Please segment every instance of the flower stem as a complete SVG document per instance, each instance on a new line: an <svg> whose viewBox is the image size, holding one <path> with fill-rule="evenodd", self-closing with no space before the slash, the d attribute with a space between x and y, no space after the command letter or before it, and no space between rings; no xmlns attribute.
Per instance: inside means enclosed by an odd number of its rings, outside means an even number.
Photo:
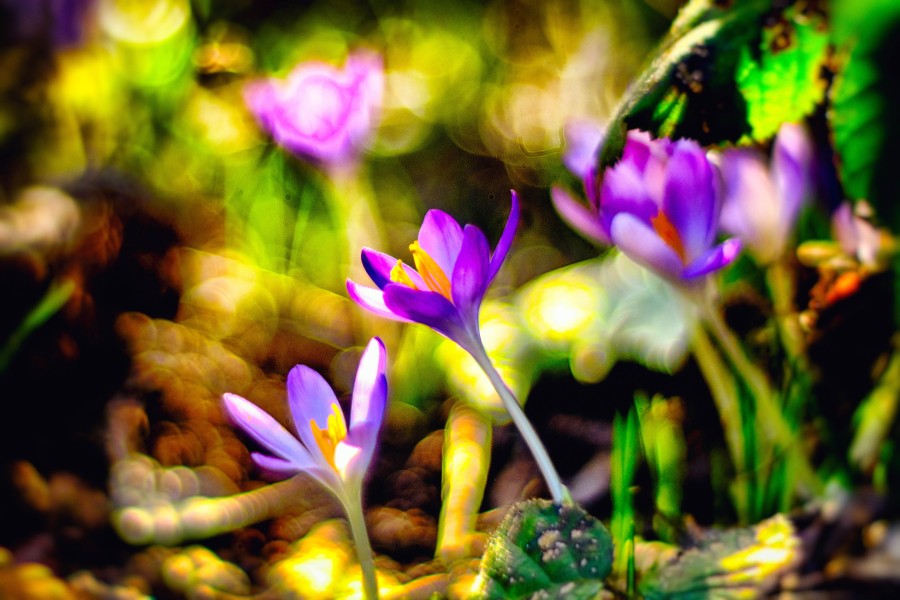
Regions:
<svg viewBox="0 0 900 600"><path fill-rule="evenodd" d="M347 515L359 563L361 568L364 597L368 600L378 600L379 592L372 550L367 532L361 500L361 489L356 489L356 498L342 501Z"/></svg>
<svg viewBox="0 0 900 600"><path fill-rule="evenodd" d="M764 373L748 359L735 336L727 326L718 310L708 302L702 307L704 320L728 359L745 382L755 398L758 430L767 434L775 444L786 451L790 462L798 477L798 482L807 488L808 493L817 494L821 489L821 483L811 465L799 446L776 401L774 393Z"/></svg>
<svg viewBox="0 0 900 600"><path fill-rule="evenodd" d="M573 502L571 497L562 482L542 442L510 389L505 383L482 347L479 351L471 354L487 376L500 397L505 409L515 424L532 454L544 478L555 504L569 504Z"/></svg>
<svg viewBox="0 0 900 600"><path fill-rule="evenodd" d="M796 315L796 308L794 302L795 285L792 272L784 259L779 259L766 268L766 281L771 294L774 308L777 328L781 338L782 344L791 360L801 359L803 355L803 338Z"/></svg>
<svg viewBox="0 0 900 600"><path fill-rule="evenodd" d="M732 375L713 345L702 325L697 324L691 346L702 374L706 380L717 409L722 425L734 468L737 473L743 473L746 468L745 444L742 438L742 422L736 384ZM748 500L745 482L735 482L739 487L735 491L735 502L739 515L742 519L746 517Z"/></svg>

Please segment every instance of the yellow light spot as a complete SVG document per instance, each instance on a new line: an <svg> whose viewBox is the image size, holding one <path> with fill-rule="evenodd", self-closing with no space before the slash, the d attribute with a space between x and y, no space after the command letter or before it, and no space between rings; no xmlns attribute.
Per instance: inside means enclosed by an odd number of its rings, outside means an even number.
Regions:
<svg viewBox="0 0 900 600"><path fill-rule="evenodd" d="M331 403L332 413L328 416L326 429L321 429L314 420L310 420L310 427L318 446L331 467L337 470L334 460L335 450L338 444L346 437L347 433L346 425L343 414L340 408L336 403Z"/></svg>
<svg viewBox="0 0 900 600"><path fill-rule="evenodd" d="M672 248L678 255L681 261L686 264L686 254L683 242L677 230L664 212L661 209L658 214L651 219L652 226L666 244Z"/></svg>
<svg viewBox="0 0 900 600"><path fill-rule="evenodd" d="M451 290L451 285L447 276L433 258L424 251L416 240L409 247L414 259L417 270L430 290L441 294L452 301Z"/></svg>

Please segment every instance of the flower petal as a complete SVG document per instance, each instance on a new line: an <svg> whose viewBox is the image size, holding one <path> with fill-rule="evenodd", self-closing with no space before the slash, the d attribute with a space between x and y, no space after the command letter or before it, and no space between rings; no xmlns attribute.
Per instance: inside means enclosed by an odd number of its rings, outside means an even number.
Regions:
<svg viewBox="0 0 900 600"><path fill-rule="evenodd" d="M598 244L608 245L610 240L600 224L599 216L590 210L582 203L574 199L570 193L559 186L551 188L551 198L556 209L561 218L572 228L586 238Z"/></svg>
<svg viewBox="0 0 900 600"><path fill-rule="evenodd" d="M418 240L420 246L438 265L449 278L451 274L462 243L462 229L458 222L445 212L437 209L427 211L419 231Z"/></svg>
<svg viewBox="0 0 900 600"><path fill-rule="evenodd" d="M662 209L679 234L689 262L705 251L714 240L718 213L718 204L717 191L714 174L704 151L697 143L689 140L681 140L674 143L672 156L667 164Z"/></svg>
<svg viewBox="0 0 900 600"><path fill-rule="evenodd" d="M565 138L565 149L563 155L563 162L569 171L583 179L587 178L590 172L595 168L597 151L604 138L604 128L600 127L591 121L574 121L566 124L564 128Z"/></svg>
<svg viewBox="0 0 900 600"><path fill-rule="evenodd" d="M348 294L352 300L364 308L377 315L382 317L409 323L410 320L396 313L386 306L384 299L384 292L381 290L360 285L348 279L346 283Z"/></svg>
<svg viewBox="0 0 900 600"><path fill-rule="evenodd" d="M374 438L379 428L363 427L356 430L356 436L352 436L348 433L347 438L336 446L334 455L335 467L338 475L347 487L361 484L363 478L373 455L373 448L367 452L365 447L357 439L364 429L367 437Z"/></svg>
<svg viewBox="0 0 900 600"><path fill-rule="evenodd" d="M488 242L480 229L473 225L465 225L462 246L453 272L451 289L453 302L459 313L463 323L473 330L477 327L480 304L486 292L489 282L488 275L490 271L490 252Z"/></svg>
<svg viewBox="0 0 900 600"><path fill-rule="evenodd" d="M703 255L684 269L681 275L683 279L690 280L710 273L726 266L735 260L739 254L741 249L741 241L737 238L730 238L717 246L709 250Z"/></svg>
<svg viewBox="0 0 900 600"><path fill-rule="evenodd" d="M227 414L236 424L258 443L281 458L289 462L295 471L309 470L317 465L308 449L304 447L296 437L290 433L273 417L251 402L234 394L227 393L223 395L223 404Z"/></svg>
<svg viewBox="0 0 900 600"><path fill-rule="evenodd" d="M288 402L298 434L311 455L322 465L328 464L311 429L311 422L314 421L320 429L326 429L328 424L328 417L333 414L332 404L339 404L331 387L319 373L304 365L296 365L288 374L287 382Z"/></svg>
<svg viewBox="0 0 900 600"><path fill-rule="evenodd" d="M349 431L354 431L360 424L374 423L380 426L387 398L386 363L386 352L384 344L378 337L373 337L370 341L362 355L357 371L352 394L352 402Z"/></svg>
<svg viewBox="0 0 900 600"><path fill-rule="evenodd" d="M490 268L488 276L488 284L494 279L506 257L512 244L515 235L519 220L520 208L518 196L515 190L511 190L511 206L509 215L506 224L496 247L490 258Z"/></svg>
<svg viewBox="0 0 900 600"><path fill-rule="evenodd" d="M630 213L643 221L649 226L650 220L658 214L659 210L658 200L651 197L642 175L634 165L620 160L615 166L607 170L602 183L600 206L600 219L602 228L609 236L613 218L620 213Z"/></svg>
<svg viewBox="0 0 900 600"><path fill-rule="evenodd" d="M367 273L378 288L382 290L386 284L391 283L390 272L397 263L397 259L387 254L365 247L361 251L361 258L363 266Z"/></svg>
<svg viewBox="0 0 900 600"><path fill-rule="evenodd" d="M738 237L748 246L758 261L766 263L777 257L783 248L785 240L779 235L780 225L780 208L767 167L757 152L742 148L726 150L721 159L721 170L725 191L725 196L719 220L721 229Z"/></svg>
<svg viewBox="0 0 900 600"><path fill-rule="evenodd" d="M630 213L619 213L612 221L610 239L631 259L648 267L660 275L678 278L683 270L683 266L679 257L675 251L661 239L653 229L640 219Z"/></svg>
<svg viewBox="0 0 900 600"><path fill-rule="evenodd" d="M812 182L813 148L805 129L802 125L789 123L781 126L774 145L772 160L772 178L781 208L782 237L787 237L792 230L801 206L809 195Z"/></svg>
<svg viewBox="0 0 900 600"><path fill-rule="evenodd" d="M387 285L384 291L384 302L394 314L407 320L426 325L458 343L468 341L468 335L456 307L446 298L437 292L415 290L399 284Z"/></svg>

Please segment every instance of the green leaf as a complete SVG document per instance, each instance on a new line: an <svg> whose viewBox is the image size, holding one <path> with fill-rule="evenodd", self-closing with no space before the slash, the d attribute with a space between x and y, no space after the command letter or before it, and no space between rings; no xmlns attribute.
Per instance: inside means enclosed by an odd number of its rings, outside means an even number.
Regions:
<svg viewBox="0 0 900 600"><path fill-rule="evenodd" d="M895 65L900 46L900 3L886 0L843 0L835 3L834 40L842 67L835 80L831 94L832 105L829 115L839 170L846 195L853 199L868 199L876 209L877 213L894 232L900 231L900 212L896 207L896 186L894 173L900 158L900 147L896 144L900 131L900 118L895 110L900 100L900 84Z"/></svg>
<svg viewBox="0 0 900 600"><path fill-rule="evenodd" d="M611 572L613 545L608 532L601 523L576 505L557 505L545 500L530 500L516 504L491 536L483 557L474 595L479 598L508 599L531 597L538 598L593 598L602 588L601 580Z"/></svg>
<svg viewBox="0 0 900 600"><path fill-rule="evenodd" d="M777 515L752 527L711 532L694 547L675 555L653 549L651 553L661 559L649 561L648 570L642 573L638 587L641 596L647 600L676 599L680 600L713 598L732 599L764 596L766 590L773 586L778 577L794 566L800 558L800 542L790 521L782 515ZM639 545L636 552L646 554Z"/></svg>
<svg viewBox="0 0 900 600"><path fill-rule="evenodd" d="M642 129L659 136L692 138L704 145L765 140L772 136L783 122L800 120L811 112L824 96L825 80L822 71L827 52L828 35L825 16L810 2L774 2L770 0L693 0L683 8L653 60L638 79L620 106L609 128L599 158L601 169L614 163L621 154L627 129Z"/></svg>
<svg viewBox="0 0 900 600"><path fill-rule="evenodd" d="M774 136L782 123L799 120L811 113L824 97L826 82L821 73L828 48L829 40L824 16L816 13L804 14L795 6L791 6L772 25L763 29L759 48L742 47L740 52L735 79L747 108L747 119L751 127L750 137L756 140L766 140Z"/></svg>

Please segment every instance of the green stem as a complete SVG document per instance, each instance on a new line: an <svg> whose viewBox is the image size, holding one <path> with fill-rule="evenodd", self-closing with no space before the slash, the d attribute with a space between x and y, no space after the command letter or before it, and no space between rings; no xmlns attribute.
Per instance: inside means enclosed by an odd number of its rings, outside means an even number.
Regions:
<svg viewBox="0 0 900 600"><path fill-rule="evenodd" d="M699 367L708 384L720 418L735 470L739 473L744 472L747 462L744 452L745 448L742 438L741 415L736 384L732 376L702 326L697 324L692 342L692 348Z"/></svg>
<svg viewBox="0 0 900 600"><path fill-rule="evenodd" d="M486 351L481 347L478 352L472 352L473 357L488 377L492 385L500 397L505 409L515 424L532 454L543 476L555 503L560 505L572 503L572 499L568 491L563 484L542 442L512 392L505 383L487 355Z"/></svg>
<svg viewBox="0 0 900 600"><path fill-rule="evenodd" d="M768 266L766 270L766 281L772 298L777 328L784 348L791 360L798 360L802 358L804 345L794 302L795 285L792 272L783 259L779 259Z"/></svg>
<svg viewBox="0 0 900 600"><path fill-rule="evenodd" d="M798 482L806 487L808 493L817 494L821 491L821 483L811 465L799 446L776 401L775 396L764 373L748 359L737 339L725 323L719 311L714 308L710 302L703 302L701 308L705 322L727 357L749 388L756 402L757 426L760 432L765 432L772 441L787 452L790 461L798 476Z"/></svg>
<svg viewBox="0 0 900 600"><path fill-rule="evenodd" d="M359 563L361 568L364 597L368 600L378 600L379 592L372 550L367 532L361 500L361 489L355 490L356 498L352 500L347 499L342 502L347 515Z"/></svg>

